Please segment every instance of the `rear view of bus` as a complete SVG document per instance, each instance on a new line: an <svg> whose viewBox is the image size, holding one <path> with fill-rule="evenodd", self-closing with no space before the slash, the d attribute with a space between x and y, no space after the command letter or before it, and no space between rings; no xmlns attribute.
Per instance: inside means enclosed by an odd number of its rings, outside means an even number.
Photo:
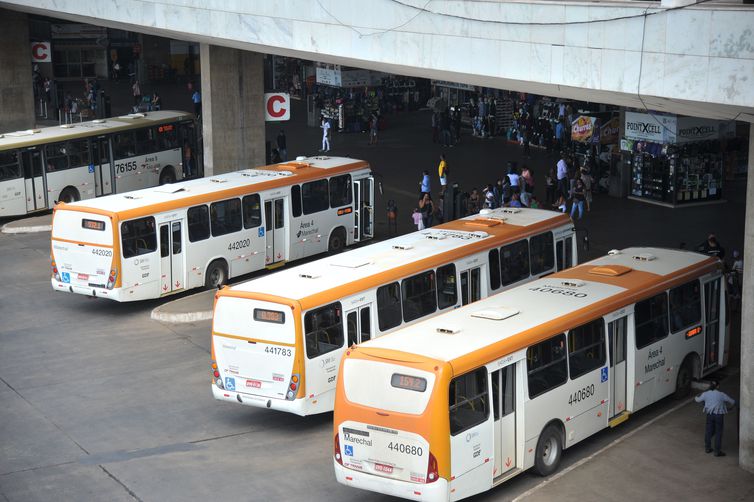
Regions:
<svg viewBox="0 0 754 502"><path fill-rule="evenodd" d="M212 334L212 367L214 383L212 388L215 399L280 410L303 415L303 400L298 399L301 383L302 350L296 343L296 328L298 308L295 302L279 303L272 299L267 301L231 296L232 292L226 288L223 295L216 295Z"/></svg>
<svg viewBox="0 0 754 502"><path fill-rule="evenodd" d="M367 344L351 348L343 358L338 379L334 417L334 466L338 482L350 486L414 500L449 500L449 424L447 416L448 388L446 376L452 371L446 363L415 355L386 349L370 348Z"/></svg>
<svg viewBox="0 0 754 502"><path fill-rule="evenodd" d="M53 220L51 246L51 282L54 290L71 292L91 296L116 297L118 292L114 288L117 282L120 268L113 221L109 215L72 209L64 210L56 209Z"/></svg>

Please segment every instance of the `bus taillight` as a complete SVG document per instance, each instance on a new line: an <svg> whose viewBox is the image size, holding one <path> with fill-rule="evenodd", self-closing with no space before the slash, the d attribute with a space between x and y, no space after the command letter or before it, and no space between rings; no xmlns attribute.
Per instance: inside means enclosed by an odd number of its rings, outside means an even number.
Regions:
<svg viewBox="0 0 754 502"><path fill-rule="evenodd" d="M438 462L430 450L429 455L429 459L427 472L426 483L431 483L436 481L439 477Z"/></svg>
<svg viewBox="0 0 754 502"><path fill-rule="evenodd" d="M334 438L334 457L339 464L343 466L343 464L340 451L339 434L336 434Z"/></svg>
<svg viewBox="0 0 754 502"><path fill-rule="evenodd" d="M289 385L289 389L286 394L286 400L294 400L296 396L296 392L298 388L299 378L299 374L292 374Z"/></svg>
<svg viewBox="0 0 754 502"><path fill-rule="evenodd" d="M224 389L224 384L223 386L222 378L220 378L220 375L217 364L215 361L211 361L211 364L212 374L214 378L215 385L220 389Z"/></svg>
<svg viewBox="0 0 754 502"><path fill-rule="evenodd" d="M56 264L55 260L51 260L51 265L53 276L57 281L60 281L60 277Z"/></svg>
<svg viewBox="0 0 754 502"><path fill-rule="evenodd" d="M108 290L109 290L113 289L118 272L117 268L112 268L109 275L107 284L106 286Z"/></svg>

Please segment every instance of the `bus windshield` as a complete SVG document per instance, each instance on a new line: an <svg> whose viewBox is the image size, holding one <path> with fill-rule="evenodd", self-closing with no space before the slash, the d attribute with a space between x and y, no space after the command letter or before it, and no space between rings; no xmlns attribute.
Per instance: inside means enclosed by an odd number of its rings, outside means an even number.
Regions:
<svg viewBox="0 0 754 502"><path fill-rule="evenodd" d="M436 378L433 373L393 364L359 359L348 358L344 360L343 371L343 381L346 398L353 403L360 405L392 412L420 415L424 413L430 398Z"/></svg>

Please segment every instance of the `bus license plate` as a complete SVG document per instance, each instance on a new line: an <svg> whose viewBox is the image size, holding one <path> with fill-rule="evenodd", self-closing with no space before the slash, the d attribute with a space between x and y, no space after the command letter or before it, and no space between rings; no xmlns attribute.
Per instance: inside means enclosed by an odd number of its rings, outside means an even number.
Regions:
<svg viewBox="0 0 754 502"><path fill-rule="evenodd" d="M81 281L85 281L89 279L89 275L87 274L82 273L78 273L77 278Z"/></svg>
<svg viewBox="0 0 754 502"><path fill-rule="evenodd" d="M375 471L382 472L388 474L392 474L393 471L393 467L391 466L378 463L375 463Z"/></svg>
<svg viewBox="0 0 754 502"><path fill-rule="evenodd" d="M253 380L247 380L246 383L246 387L255 388L260 388L262 387L262 383L261 381Z"/></svg>

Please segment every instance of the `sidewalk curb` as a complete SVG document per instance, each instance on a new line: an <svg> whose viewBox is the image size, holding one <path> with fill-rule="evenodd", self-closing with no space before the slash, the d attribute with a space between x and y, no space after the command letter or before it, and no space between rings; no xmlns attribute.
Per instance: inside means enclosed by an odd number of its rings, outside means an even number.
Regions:
<svg viewBox="0 0 754 502"><path fill-rule="evenodd" d="M10 234L32 233L43 232L51 232L52 226L48 225L28 226L16 227L8 226L11 224L5 224L0 231L3 233Z"/></svg>
<svg viewBox="0 0 754 502"><path fill-rule="evenodd" d="M184 313L174 313L160 312L160 307L156 307L150 314L151 319L161 322L176 324L189 323L213 319L213 311L203 311Z"/></svg>

